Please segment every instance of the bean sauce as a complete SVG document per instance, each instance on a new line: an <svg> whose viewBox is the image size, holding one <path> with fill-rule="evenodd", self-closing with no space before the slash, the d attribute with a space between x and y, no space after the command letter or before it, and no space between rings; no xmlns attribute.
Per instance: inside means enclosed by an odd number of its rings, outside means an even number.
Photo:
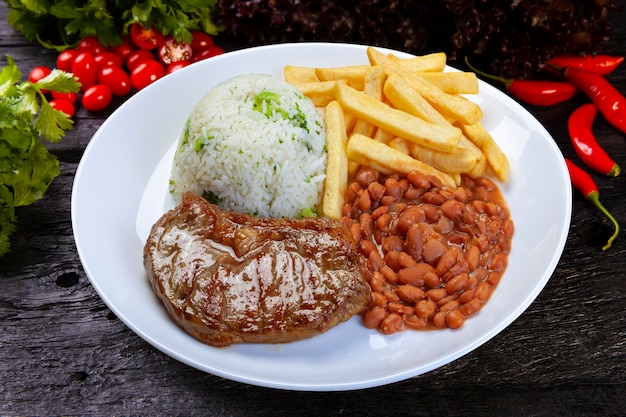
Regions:
<svg viewBox="0 0 626 417"><path fill-rule="evenodd" d="M427 330L442 328L459 329L468 318L476 314L489 299L506 269L514 228L510 213L497 185L488 178L475 179L462 174L460 186L455 189L445 187L435 178L413 171L404 176L395 175L383 176L369 168L362 168L348 188L347 201L343 208L343 221L349 228L356 244L364 258L364 274L372 290L372 305L364 314L364 324L369 328L375 328L385 335L406 329Z"/></svg>

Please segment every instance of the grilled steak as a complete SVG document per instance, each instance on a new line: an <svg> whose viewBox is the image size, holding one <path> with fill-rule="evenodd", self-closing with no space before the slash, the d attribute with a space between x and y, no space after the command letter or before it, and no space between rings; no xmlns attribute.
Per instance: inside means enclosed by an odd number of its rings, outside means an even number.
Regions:
<svg viewBox="0 0 626 417"><path fill-rule="evenodd" d="M370 290L361 273L360 259L348 230L341 224L317 218L301 219L263 219L221 210L195 194L186 193L181 204L161 217L153 227L144 249L144 265L153 288L176 323L202 342L221 347L236 343L283 343L307 338L321 333L363 311L370 301Z"/></svg>

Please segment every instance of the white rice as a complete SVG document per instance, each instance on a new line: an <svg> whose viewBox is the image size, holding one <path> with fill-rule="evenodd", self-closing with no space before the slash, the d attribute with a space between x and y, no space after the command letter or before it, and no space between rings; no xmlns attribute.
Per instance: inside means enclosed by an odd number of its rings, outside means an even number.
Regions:
<svg viewBox="0 0 626 417"><path fill-rule="evenodd" d="M244 75L230 79L218 85L198 102L187 121L175 155L169 188L178 203L185 191L193 191L216 203L223 209L262 217L295 218L316 210L322 196L326 161L325 133L322 121L313 103L290 84L268 75Z"/></svg>

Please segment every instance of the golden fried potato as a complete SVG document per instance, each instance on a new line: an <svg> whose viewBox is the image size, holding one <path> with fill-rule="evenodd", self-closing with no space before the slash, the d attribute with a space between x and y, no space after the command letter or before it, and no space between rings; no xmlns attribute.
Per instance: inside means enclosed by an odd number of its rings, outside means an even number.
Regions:
<svg viewBox="0 0 626 417"><path fill-rule="evenodd" d="M413 170L417 170L427 175L433 176L437 178L445 185L451 187L455 187L457 182L449 175L438 170L427 164L415 159L408 155L385 144L379 142L371 138L358 134L353 134L348 141L347 152L348 158L362 165L370 167L382 173L387 175L395 173L407 174Z"/></svg>
<svg viewBox="0 0 626 417"><path fill-rule="evenodd" d="M327 151L326 174L323 198L322 201L322 212L324 216L333 219L340 219L342 214L342 210L345 200L348 182L348 172L347 139L345 123L342 109L338 102L332 101L326 107L324 115L324 119L326 130L326 143Z"/></svg>
<svg viewBox="0 0 626 417"><path fill-rule="evenodd" d="M373 138L377 141L381 143L387 144L396 137L396 135L381 128L377 128L377 129Z"/></svg>
<svg viewBox="0 0 626 417"><path fill-rule="evenodd" d="M461 130L452 126L441 126L430 123L402 111L393 108L362 93L350 87L338 84L335 90L336 98L344 109L367 121L396 135L430 148L448 152L452 152L460 140Z"/></svg>
<svg viewBox="0 0 626 417"><path fill-rule="evenodd" d="M470 125L464 124L459 124L467 138L482 150L489 164L498 178L503 182L509 177L510 165L506 156L502 151L488 131L479 123Z"/></svg>
<svg viewBox="0 0 626 417"><path fill-rule="evenodd" d="M397 74L392 74L387 79L384 86L384 92L385 96L392 104L396 108L420 118L426 121L444 126L451 125L417 90L413 89L409 83L401 76Z"/></svg>
<svg viewBox="0 0 626 417"><path fill-rule="evenodd" d="M413 144L410 154L415 158L434 167L441 171L448 173L467 173L473 168L477 161L476 157L470 150L460 147L456 147L453 152L441 152L430 149L417 144Z"/></svg>
<svg viewBox="0 0 626 417"><path fill-rule="evenodd" d="M413 144L409 141L402 138L396 137L395 137L388 142L388 146L407 155L411 155L411 148Z"/></svg>
<svg viewBox="0 0 626 417"><path fill-rule="evenodd" d="M313 82L307 82L298 84L294 84L301 92L313 102L316 107L324 107L334 100L334 90L337 83L346 83L346 81L315 81Z"/></svg>
<svg viewBox="0 0 626 417"><path fill-rule="evenodd" d="M439 88L416 73L413 72L399 62L391 59L370 46L366 51L372 65L383 65L385 69L385 73L389 76L394 73L401 75L408 83L430 102L432 106L438 110L444 117L448 117L466 124L471 124L479 122L483 116L481 108L476 104L464 98L463 96L446 93Z"/></svg>
<svg viewBox="0 0 626 417"><path fill-rule="evenodd" d="M315 73L320 81L327 81L346 80L350 86L362 92L364 88L364 78L366 73L371 66L367 65L356 65L354 66L335 67L325 68L315 68Z"/></svg>
<svg viewBox="0 0 626 417"><path fill-rule="evenodd" d="M479 90L479 86L478 79L475 73L471 72L420 72L419 76L436 86L446 93L451 94L478 94Z"/></svg>
<svg viewBox="0 0 626 417"><path fill-rule="evenodd" d="M364 79L364 86L363 90L364 94L377 100L382 101L384 97L383 94L383 90L385 79L384 68L381 66L374 66L372 67L368 66L368 69L365 74ZM360 118L356 123L351 133L359 133L369 137L373 137L376 131L376 126Z"/></svg>
<svg viewBox="0 0 626 417"><path fill-rule="evenodd" d="M389 58L400 63L409 69L414 72L441 72L445 69L447 58L446 54L442 52L427 54L403 59L391 54L388 55Z"/></svg>
<svg viewBox="0 0 626 417"><path fill-rule="evenodd" d="M298 66L286 65L283 71L284 80L292 84L301 84L311 82L316 82L320 81L315 72L315 68Z"/></svg>

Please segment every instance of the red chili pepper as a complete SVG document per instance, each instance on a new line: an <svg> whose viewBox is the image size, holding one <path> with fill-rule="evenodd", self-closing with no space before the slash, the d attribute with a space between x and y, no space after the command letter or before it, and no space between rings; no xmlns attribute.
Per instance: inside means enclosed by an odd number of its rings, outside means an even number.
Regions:
<svg viewBox="0 0 626 417"><path fill-rule="evenodd" d="M548 106L560 103L569 100L576 94L577 90L572 84L564 82L539 80L511 80L507 87L510 93L525 103L537 106Z"/></svg>
<svg viewBox="0 0 626 417"><path fill-rule="evenodd" d="M560 103L569 100L576 94L577 90L573 84L567 82L557 81L535 80L519 80L500 77L485 73L472 67L467 58L465 58L465 62L472 71L484 77L503 83L506 87L509 93L525 103L537 106L548 106Z"/></svg>
<svg viewBox="0 0 626 417"><path fill-rule="evenodd" d="M573 84L580 90L587 94L608 122L622 132L626 133L626 98L602 76L591 72L576 68L570 67L565 67L562 71L567 80Z"/></svg>
<svg viewBox="0 0 626 417"><path fill-rule="evenodd" d="M563 68L566 67L573 67L582 69L602 75L606 75L614 71L624 60L624 56L615 56L599 54L597 55L578 56L570 55L560 55L553 57L546 62L549 65Z"/></svg>
<svg viewBox="0 0 626 417"><path fill-rule="evenodd" d="M615 230L612 236L608 240L606 244L602 249L606 250L611 247L613 240L619 235L619 225L615 218L610 213L601 203L599 199L599 192L597 186L589 174L569 160L570 159L565 158L566 163L572 184L576 189L584 195L585 199L593 203L614 225Z"/></svg>
<svg viewBox="0 0 626 417"><path fill-rule="evenodd" d="M568 129L570 138L576 152L583 162L593 169L605 175L614 177L620 174L621 168L609 156L601 147L592 131L592 126L597 113L595 105L591 103L587 103L576 109L570 116L568 120Z"/></svg>

